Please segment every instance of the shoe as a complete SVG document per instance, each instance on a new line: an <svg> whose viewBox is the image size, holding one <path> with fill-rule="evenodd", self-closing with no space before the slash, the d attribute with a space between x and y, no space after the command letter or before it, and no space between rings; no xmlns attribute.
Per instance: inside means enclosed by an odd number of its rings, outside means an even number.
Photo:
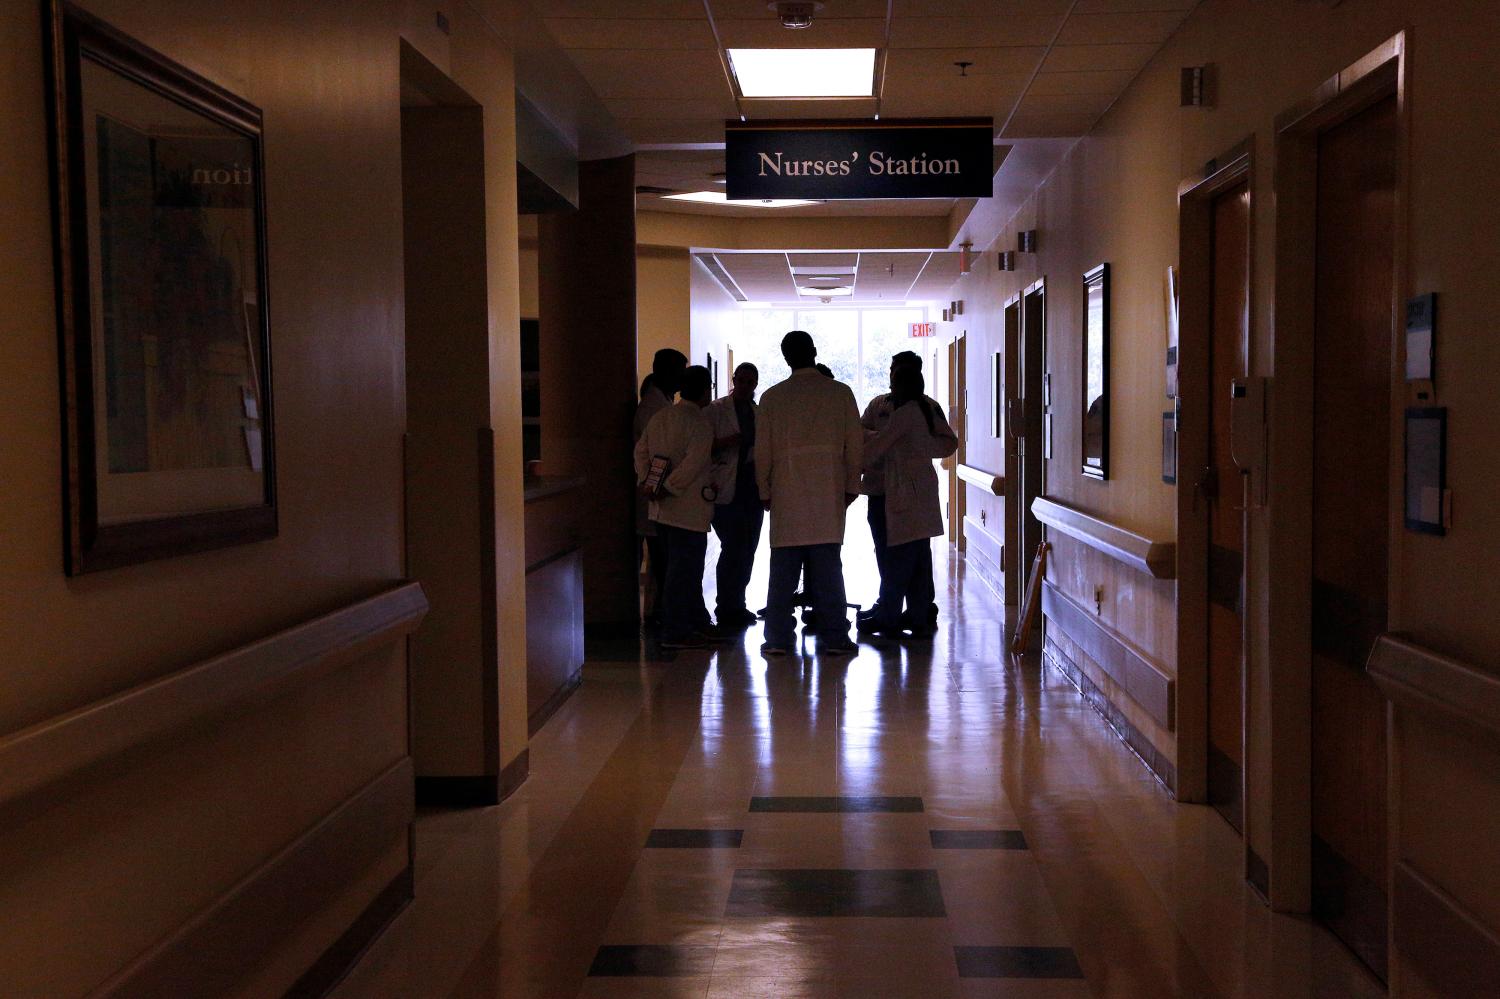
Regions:
<svg viewBox="0 0 1500 999"><path fill-rule="evenodd" d="M708 625L700 628L695 632L695 636L707 643L719 644L731 642L732 637L726 630L716 625Z"/></svg>
<svg viewBox="0 0 1500 999"><path fill-rule="evenodd" d="M864 619L856 622L856 630L859 636L869 638L880 638L898 640L907 637L900 626L891 626L883 624L874 619Z"/></svg>
<svg viewBox="0 0 1500 999"><path fill-rule="evenodd" d="M788 649L784 646L770 642L764 642L760 649L762 655L769 657L778 657L788 655Z"/></svg>
<svg viewBox="0 0 1500 999"><path fill-rule="evenodd" d="M658 644L664 649L698 649L706 646L706 640L695 634L674 638L662 638Z"/></svg>
<svg viewBox="0 0 1500 999"><path fill-rule="evenodd" d="M839 656L854 655L858 653L859 645L845 638L840 640L819 641L817 650L820 655Z"/></svg>
<svg viewBox="0 0 1500 999"><path fill-rule="evenodd" d="M719 611L717 618L717 626L724 631L738 631L746 629L756 623L757 619L756 615L744 609Z"/></svg>

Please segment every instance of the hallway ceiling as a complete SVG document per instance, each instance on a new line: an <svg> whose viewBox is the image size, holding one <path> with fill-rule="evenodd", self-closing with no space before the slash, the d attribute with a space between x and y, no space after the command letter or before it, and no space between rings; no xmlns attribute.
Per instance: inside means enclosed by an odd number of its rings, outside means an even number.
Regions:
<svg viewBox="0 0 1500 999"><path fill-rule="evenodd" d="M854 294L833 298L833 304L895 304L906 301L929 301L946 299L948 290L960 275L958 252L848 252L842 253L718 252L697 254L731 294L740 300L759 303L814 305L821 304L818 296L800 295L797 289L827 283L823 278L838 275L838 284L850 283Z"/></svg>
<svg viewBox="0 0 1500 999"><path fill-rule="evenodd" d="M1085 135L1199 0L827 0L809 29L786 30L762 0L536 0L546 27L638 149L638 185L675 191L714 190L723 170L723 123L743 112L751 118L872 117L878 101L736 100L725 74L714 32L725 47L885 48L889 13L889 52L878 110L887 117L993 116L999 141ZM945 215L953 201L857 202L775 210L674 202L643 192L642 208L699 213ZM960 77L957 61L972 63Z"/></svg>

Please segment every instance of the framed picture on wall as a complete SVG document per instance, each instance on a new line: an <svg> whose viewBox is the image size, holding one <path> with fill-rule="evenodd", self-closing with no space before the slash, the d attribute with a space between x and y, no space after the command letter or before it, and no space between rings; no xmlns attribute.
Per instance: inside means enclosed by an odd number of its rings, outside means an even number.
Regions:
<svg viewBox="0 0 1500 999"><path fill-rule="evenodd" d="M48 89L54 182L54 231L64 428L65 570L75 574L273 537L277 529L270 363L261 116L259 109L67 3L53 2L48 13Z"/></svg>
<svg viewBox="0 0 1500 999"><path fill-rule="evenodd" d="M1087 271L1083 276L1082 387L1082 474L1102 480L1108 478L1109 410L1108 376L1109 372L1109 264L1103 263Z"/></svg>

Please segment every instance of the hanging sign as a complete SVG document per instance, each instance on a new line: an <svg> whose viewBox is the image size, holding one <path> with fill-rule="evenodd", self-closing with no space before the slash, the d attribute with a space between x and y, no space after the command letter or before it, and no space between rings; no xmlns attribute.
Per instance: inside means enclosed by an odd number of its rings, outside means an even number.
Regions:
<svg viewBox="0 0 1500 999"><path fill-rule="evenodd" d="M831 200L989 197L992 193L994 124L991 118L874 120L726 122L726 196L731 200L793 199Z"/></svg>
<svg viewBox="0 0 1500 999"><path fill-rule="evenodd" d="M934 337L936 334L936 324L932 322L909 323L909 338L917 338Z"/></svg>

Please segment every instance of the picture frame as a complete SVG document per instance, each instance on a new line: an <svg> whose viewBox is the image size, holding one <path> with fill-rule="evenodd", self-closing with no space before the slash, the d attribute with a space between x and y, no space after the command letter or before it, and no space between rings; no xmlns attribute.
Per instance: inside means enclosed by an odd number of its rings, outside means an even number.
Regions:
<svg viewBox="0 0 1500 999"><path fill-rule="evenodd" d="M1103 480L1108 478L1109 427L1109 348L1110 314L1109 264L1102 263L1085 272L1082 280L1083 300L1082 304L1081 427L1081 473L1087 477Z"/></svg>
<svg viewBox="0 0 1500 999"><path fill-rule="evenodd" d="M1404 415L1404 526L1410 531L1438 536L1445 536L1449 523L1449 495L1446 479L1446 447L1447 409L1443 407L1408 407Z"/></svg>
<svg viewBox="0 0 1500 999"><path fill-rule="evenodd" d="M262 117L260 109L67 2L50 0L45 9L48 116L53 188L54 255L63 419L64 571L74 575L275 537L277 526Z"/></svg>

